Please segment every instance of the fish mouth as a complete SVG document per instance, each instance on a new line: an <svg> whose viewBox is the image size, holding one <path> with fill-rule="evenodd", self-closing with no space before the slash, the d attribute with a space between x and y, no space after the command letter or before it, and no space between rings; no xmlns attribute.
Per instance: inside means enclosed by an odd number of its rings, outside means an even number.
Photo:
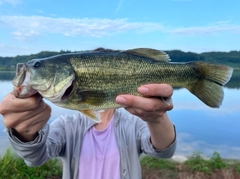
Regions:
<svg viewBox="0 0 240 179"><path fill-rule="evenodd" d="M37 93L37 90L36 90L30 86L28 84L31 78L31 72L28 71L27 68L26 64L20 63L18 65L17 63L16 75L12 82L12 83L14 86L13 92L16 97L19 98L27 98Z"/></svg>
<svg viewBox="0 0 240 179"><path fill-rule="evenodd" d="M26 70L27 72L26 65L27 64L22 63L18 63L17 66L16 71L16 75L12 82L12 84L16 87L17 87L21 86L25 79L26 75Z"/></svg>
<svg viewBox="0 0 240 179"><path fill-rule="evenodd" d="M61 98L62 101L68 100L67 99L70 95L72 92L74 88L75 80L73 80L71 84L65 91Z"/></svg>
<svg viewBox="0 0 240 179"><path fill-rule="evenodd" d="M29 86L23 85L24 86L14 87L13 91L14 95L18 98L27 98L31 96L32 96L37 93L37 91Z"/></svg>

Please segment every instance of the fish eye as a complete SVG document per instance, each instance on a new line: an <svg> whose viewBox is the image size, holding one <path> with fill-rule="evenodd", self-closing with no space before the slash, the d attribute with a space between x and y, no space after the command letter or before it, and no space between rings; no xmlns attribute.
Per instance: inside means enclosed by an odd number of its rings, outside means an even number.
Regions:
<svg viewBox="0 0 240 179"><path fill-rule="evenodd" d="M40 67L41 63L38 61L37 61L33 63L33 67L36 68Z"/></svg>

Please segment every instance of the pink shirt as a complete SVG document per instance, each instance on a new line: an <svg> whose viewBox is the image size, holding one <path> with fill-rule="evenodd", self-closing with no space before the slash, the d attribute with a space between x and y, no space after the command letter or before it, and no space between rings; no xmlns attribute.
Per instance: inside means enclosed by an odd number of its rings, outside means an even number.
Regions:
<svg viewBox="0 0 240 179"><path fill-rule="evenodd" d="M94 127L90 128L85 135L81 152L80 158L79 175L79 179L120 179L120 156L114 132L114 123L112 118L107 127L103 130L98 130Z"/></svg>

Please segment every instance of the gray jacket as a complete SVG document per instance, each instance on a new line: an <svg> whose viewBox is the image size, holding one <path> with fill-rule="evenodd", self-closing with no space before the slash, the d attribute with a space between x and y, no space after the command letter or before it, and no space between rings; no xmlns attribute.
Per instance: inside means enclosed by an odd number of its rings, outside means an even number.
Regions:
<svg viewBox="0 0 240 179"><path fill-rule="evenodd" d="M18 154L20 156L24 159L27 165L34 166L42 165L50 159L56 156L61 157L63 162L63 179L78 179L79 171L79 161L82 144L84 136L87 130L95 124L92 120L87 119L82 113L72 115L61 116L50 124L46 125L43 130L39 131L39 135L34 141L26 143L20 141L13 135L12 130L8 130L9 138L12 145ZM144 153L159 158L169 158L174 154L176 147L176 140L165 150L158 151L154 149L150 141L150 136L148 128L145 122L138 118L121 109L117 109L114 115L114 128L121 159L121 179L142 179L140 161L140 154Z"/></svg>

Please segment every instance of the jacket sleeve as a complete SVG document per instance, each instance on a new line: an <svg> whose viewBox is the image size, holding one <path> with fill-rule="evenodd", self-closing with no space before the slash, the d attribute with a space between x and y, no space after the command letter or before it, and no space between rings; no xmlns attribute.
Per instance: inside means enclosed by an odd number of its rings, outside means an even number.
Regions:
<svg viewBox="0 0 240 179"><path fill-rule="evenodd" d="M155 149L151 142L150 138L151 138L148 128L146 124L147 123L141 120L138 120L137 125L138 126L136 126L138 130L136 130L137 134L136 133L139 142L140 142L141 151L144 153L157 158L168 158L172 157L176 149L176 136L172 144L167 148L163 150L159 150ZM176 134L176 130L174 125L175 134Z"/></svg>
<svg viewBox="0 0 240 179"><path fill-rule="evenodd" d="M38 132L39 134L35 139L34 141L27 142L25 143L19 140L14 134L12 129L8 129L8 134L10 142L12 146L19 156L24 159L25 163L29 166L38 166L43 164L52 158L60 155L64 152L65 140L65 135L63 122L64 121L60 118L52 122L50 128L50 124L46 124L44 128Z"/></svg>

